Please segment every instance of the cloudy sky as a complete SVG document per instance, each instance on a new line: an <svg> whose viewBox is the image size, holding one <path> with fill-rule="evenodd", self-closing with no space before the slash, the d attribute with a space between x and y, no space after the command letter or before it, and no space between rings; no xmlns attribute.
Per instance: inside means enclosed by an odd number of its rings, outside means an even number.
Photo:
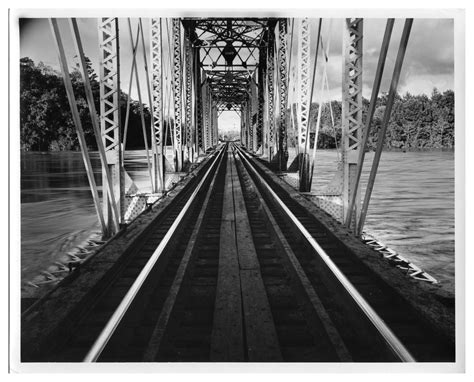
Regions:
<svg viewBox="0 0 474 382"><path fill-rule="evenodd" d="M409 92L413 94L430 94L435 86L441 91L454 88L454 23L452 19L420 19L414 19L399 85L399 93ZM55 69L59 69L56 51L47 19L20 19L20 57L28 56L36 62L41 61ZM322 34L324 42L329 41L330 50L327 70L330 90L322 95L324 99L341 99L342 61L342 19L322 19ZM385 19L364 19L363 96L369 99L386 21ZM78 19L79 26L86 55L92 60L95 69L98 73L98 37L96 19ZM121 85L123 90L128 91L132 52L127 19L120 19L121 57ZM382 92L388 91L390 79L394 64L404 21L403 19L396 19L381 88ZM63 40L71 68L74 64L74 50L68 23L65 19L61 19L60 24ZM239 120L234 112L225 112L220 119L220 126L230 129L241 126ZM137 57L140 70L142 93L145 88L144 77L143 53L140 51ZM314 101L319 100L320 81L322 72L322 64L319 68L314 95ZM311 19L312 43L314 53L318 19ZM149 19L143 19L145 42L148 58ZM137 99L137 92L135 84L131 93L133 98ZM137 19L132 19L132 28L136 31ZM293 58L296 54L298 48L294 43ZM144 99L147 95L141 94Z"/></svg>

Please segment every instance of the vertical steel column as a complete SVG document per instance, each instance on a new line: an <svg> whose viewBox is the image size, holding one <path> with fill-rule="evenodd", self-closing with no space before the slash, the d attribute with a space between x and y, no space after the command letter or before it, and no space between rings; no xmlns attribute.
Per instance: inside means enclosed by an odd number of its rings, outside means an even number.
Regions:
<svg viewBox="0 0 474 382"><path fill-rule="evenodd" d="M209 146L212 147L214 146L214 113L213 115L214 107L214 103L212 98L212 94L213 93L209 92L210 93L209 98L210 96L210 100L209 105L210 109L209 120L210 118L209 125Z"/></svg>
<svg viewBox="0 0 474 382"><path fill-rule="evenodd" d="M347 215L357 171L357 160L360 148L363 128L362 113L362 82L363 64L362 60L363 46L363 19L359 18L349 19L344 20L343 35L343 57L344 71L342 87L343 92L342 97L342 159L343 181L342 196L344 221ZM356 225L360 215L360 188L358 188L354 206L354 219L351 224L356 231L357 229Z"/></svg>
<svg viewBox="0 0 474 382"><path fill-rule="evenodd" d="M192 107L192 92L193 78L192 74L193 68L193 53L190 38L190 30L186 28L185 37L185 41L184 45L185 53L185 122L186 140L186 144L188 152L188 158L190 162L194 162L194 153L193 148L194 142L193 125L192 116L193 118Z"/></svg>
<svg viewBox="0 0 474 382"><path fill-rule="evenodd" d="M119 214L116 203L116 199L113 188L113 182L107 163L107 159L101 135L99 119L94 102L94 98L90 81L87 70L87 65L80 34L76 18L72 18L70 21L70 25L75 47L81 70L83 75L85 92L91 118L95 138L98 148L102 171L108 183L102 185L103 191L108 193L111 202L114 219L115 229L118 231L120 227L119 224ZM59 34L59 28L58 31L57 46L62 46L61 40ZM57 25L56 19L51 19L51 23ZM67 66L66 60L64 63L67 69ZM100 212L102 215L102 208Z"/></svg>
<svg viewBox="0 0 474 382"><path fill-rule="evenodd" d="M206 152L209 147L208 141L209 127L209 88L208 83L206 80L202 86L202 92L203 124L203 129L202 133L203 147L204 152Z"/></svg>
<svg viewBox="0 0 474 382"><path fill-rule="evenodd" d="M181 23L179 18L173 18L172 21L173 49L173 86L174 108L174 130L175 152L175 171L181 171L183 159L182 138L182 75L181 52Z"/></svg>
<svg viewBox="0 0 474 382"><path fill-rule="evenodd" d="M100 118L101 132L105 149L107 161L112 178L114 189L114 194L118 196L117 204L117 208L119 212L119 222L123 222L125 203L124 171L123 173L120 122L120 71L119 48L119 39L118 18L100 18L98 21L99 43L100 53L99 57L100 61ZM103 192L103 203L104 217L107 229L104 235L106 237L112 236L115 232L112 215L112 203L107 192ZM106 184L107 180L103 179L103 184ZM103 173L103 177L107 175Z"/></svg>
<svg viewBox="0 0 474 382"><path fill-rule="evenodd" d="M263 35L261 45L259 49L259 60L257 76L258 82L258 91L257 89L258 99L257 124L256 129L256 145L255 150L257 153L261 148L261 153L263 154L265 142L264 141L264 116L265 94L264 96L265 88L266 66L266 52L267 50L265 45L268 43L268 31L265 31Z"/></svg>
<svg viewBox="0 0 474 382"><path fill-rule="evenodd" d="M357 171L353 190L345 219L345 225L349 227L352 220L352 212L360 182L361 175L365 157L365 151L370 134L372 121L376 107L376 104L379 92L390 41L395 19L387 19L387 22L382 44L374 80L371 97L363 131L363 137L361 140L362 147L359 151L357 166ZM360 233L362 227L359 223L358 230ZM363 205L361 211L361 216L364 215Z"/></svg>
<svg viewBox="0 0 474 382"><path fill-rule="evenodd" d="M274 30L270 26L269 33L267 55L267 88L268 118L268 159L271 163L275 150L275 121L274 98L274 77L275 73L274 52L274 46L275 40Z"/></svg>
<svg viewBox="0 0 474 382"><path fill-rule="evenodd" d="M299 158L299 190L308 192L310 187L310 174L309 141L310 137L309 133L309 118L311 102L310 95L311 95L310 52L310 25L307 17L300 20L298 48L298 61L297 65L298 69L297 85L298 91L297 116L298 114L298 136Z"/></svg>
<svg viewBox="0 0 474 382"><path fill-rule="evenodd" d="M195 140L195 149L198 156L200 151L204 150L203 129L203 88L201 84L200 49L201 48L196 48L194 56L194 62L195 90L195 122L196 126L195 131L196 135Z"/></svg>
<svg viewBox="0 0 474 382"><path fill-rule="evenodd" d="M240 106L240 113L241 117L240 120L241 124L240 137L240 141L242 146L246 146L245 127L244 123L245 107L243 103Z"/></svg>
<svg viewBox="0 0 474 382"><path fill-rule="evenodd" d="M211 89L209 84L208 83L207 96L208 96L207 103L207 148L211 148L212 146L212 94Z"/></svg>
<svg viewBox="0 0 474 382"><path fill-rule="evenodd" d="M251 132L249 122L250 109L249 96L247 96L245 102L244 106L245 106L243 115L245 130L245 145L248 151L249 149L250 151L250 143L251 141L250 136Z"/></svg>
<svg viewBox="0 0 474 382"><path fill-rule="evenodd" d="M161 19L157 18L151 18L150 23L151 62L152 68L152 93L153 129L153 137L155 150L153 153L153 172L155 179L155 185L157 190L164 191L164 163L163 142L162 138L163 132L163 79L162 54L162 28Z"/></svg>
<svg viewBox="0 0 474 382"><path fill-rule="evenodd" d="M213 102L212 111L212 130L213 134L212 145L214 148L217 144L218 140L218 117L217 104L214 100Z"/></svg>
<svg viewBox="0 0 474 382"><path fill-rule="evenodd" d="M279 109L280 123L278 141L278 162L280 171L286 171L288 158L287 137L287 120L288 86L287 48L287 19L279 19L279 41L278 60L279 82L278 87L280 104Z"/></svg>
<svg viewBox="0 0 474 382"><path fill-rule="evenodd" d="M253 75L250 80L250 87L249 110L250 119L249 124L249 149L252 153L256 151L256 123L254 123L254 117L258 112L257 85Z"/></svg>

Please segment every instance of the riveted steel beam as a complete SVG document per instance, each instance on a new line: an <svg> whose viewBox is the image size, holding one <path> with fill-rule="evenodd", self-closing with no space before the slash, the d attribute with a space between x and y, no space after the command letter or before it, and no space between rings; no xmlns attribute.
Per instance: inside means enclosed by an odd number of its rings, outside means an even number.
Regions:
<svg viewBox="0 0 474 382"><path fill-rule="evenodd" d="M275 120L274 97L274 89L275 85L274 83L275 69L274 52L275 36L273 28L269 28L269 36L267 54L267 90L268 94L267 98L268 110L268 158L270 162L273 158L275 150Z"/></svg>
<svg viewBox="0 0 474 382"><path fill-rule="evenodd" d="M256 144L255 151L261 150L263 155L264 137L264 116L265 106L264 108L265 100L265 89L266 69L267 59L266 61L267 50L265 45L268 41L268 31L265 31L262 37L262 45L259 50L259 62L257 76L258 74L258 108L257 113L256 136Z"/></svg>
<svg viewBox="0 0 474 382"><path fill-rule="evenodd" d="M184 107L185 113L185 121L186 143L189 161L194 162L194 152L193 148L194 142L194 132L192 99L193 75L193 50L191 44L191 34L189 29L185 29L184 49L185 69L185 82L184 97L185 103Z"/></svg>
<svg viewBox="0 0 474 382"><path fill-rule="evenodd" d="M363 45L363 19L359 18L349 18L344 20L343 35L343 50L344 64L342 104L342 163L343 179L342 196L344 221L348 212L348 207L350 203L351 189L355 183L357 168L357 161L361 144L363 129L362 113L363 109L362 101ZM354 205L354 219L351 225L355 226L360 216L360 187L358 189Z"/></svg>
<svg viewBox="0 0 474 382"><path fill-rule="evenodd" d="M152 101L153 123L153 134L154 146L155 150L153 154L153 171L155 179L155 185L158 190L163 191L165 186L164 183L164 171L163 134L163 125L164 121L163 114L163 86L162 43L163 39L162 34L162 20L158 18L152 18L150 21L150 39L151 47L150 52L151 56L152 76Z"/></svg>
<svg viewBox="0 0 474 382"><path fill-rule="evenodd" d="M173 18L172 21L173 55L173 89L174 111L174 131L175 153L175 171L181 171L183 162L182 137L182 72L181 52L181 23L179 18Z"/></svg>
<svg viewBox="0 0 474 382"><path fill-rule="evenodd" d="M298 41L298 60L297 64L298 70L297 84L298 96L297 110L298 122L299 173L299 190L307 192L310 191L310 182L309 144L309 123L311 100L310 47L310 24L308 18L302 18L300 22Z"/></svg>
<svg viewBox="0 0 474 382"><path fill-rule="evenodd" d="M117 18L99 18L98 23L99 45L100 53L99 57L100 63L99 75L100 79L100 120L101 132L107 160L107 164L111 175L115 193L117 196L116 204L119 212L119 221L123 222L125 203L125 197L124 176L122 156L120 124L120 111L119 107L120 93L120 70L119 47L119 30ZM103 195L103 210L107 229L104 236L109 237L115 233L112 214L112 202L109 198L109 194L105 192ZM107 181L105 178L103 182L105 185ZM103 173L103 178L107 175Z"/></svg>
<svg viewBox="0 0 474 382"><path fill-rule="evenodd" d="M278 23L278 40L279 44L278 49L278 67L279 77L278 81L279 103L279 115L280 119L279 124L278 149L278 166L280 171L285 171L287 168L288 155L287 138L287 120L288 98L288 77L287 54L287 19L280 19Z"/></svg>

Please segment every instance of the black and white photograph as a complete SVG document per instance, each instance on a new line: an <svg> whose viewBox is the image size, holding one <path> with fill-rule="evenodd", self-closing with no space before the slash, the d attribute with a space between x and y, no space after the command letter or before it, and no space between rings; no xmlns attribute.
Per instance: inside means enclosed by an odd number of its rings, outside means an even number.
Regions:
<svg viewBox="0 0 474 382"><path fill-rule="evenodd" d="M190 370L199 365L208 370L290 370L297 365L311 372L461 372L465 370L464 127L464 9L319 9L315 8L289 10L267 9L24 9L10 10L10 270L10 373L55 372Z"/></svg>

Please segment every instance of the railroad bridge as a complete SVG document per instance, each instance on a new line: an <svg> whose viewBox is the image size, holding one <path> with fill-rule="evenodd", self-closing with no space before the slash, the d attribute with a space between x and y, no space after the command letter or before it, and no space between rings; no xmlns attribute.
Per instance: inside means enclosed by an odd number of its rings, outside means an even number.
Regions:
<svg viewBox="0 0 474 382"><path fill-rule="evenodd" d="M120 33L118 18L98 19L100 74L100 111L95 108L78 21L68 19L83 80L102 168L102 197L96 185L70 79L61 29L57 19L49 19L104 241L100 249L80 264L70 264L71 273L37 302L25 308L22 315L21 348L23 362L141 362L179 361L222 362L399 362L454 361L454 301L434 286L429 275L388 249L364 237L363 228L413 20L404 20L376 152L364 196L361 191L360 181L366 148L395 19L387 19L367 115L362 119L363 18L343 19L342 121L341 156L335 176L323 193L311 193L321 115L328 83L329 37L322 34L323 19L249 18L185 18L138 19L135 32L130 21ZM143 193L135 185L124 167L128 118L121 122L119 110L120 78L121 39L128 38L132 46L128 95L134 80L140 101L150 189ZM219 115L226 110L237 113L241 121L240 140L231 142L219 140ZM297 157L288 164L288 136L290 129L297 134ZM145 83L140 89L138 55L143 53ZM145 124L143 104L147 102L153 118L149 127ZM149 22L149 57L145 46L144 23ZM320 97L316 117L312 115L311 100Z"/></svg>

